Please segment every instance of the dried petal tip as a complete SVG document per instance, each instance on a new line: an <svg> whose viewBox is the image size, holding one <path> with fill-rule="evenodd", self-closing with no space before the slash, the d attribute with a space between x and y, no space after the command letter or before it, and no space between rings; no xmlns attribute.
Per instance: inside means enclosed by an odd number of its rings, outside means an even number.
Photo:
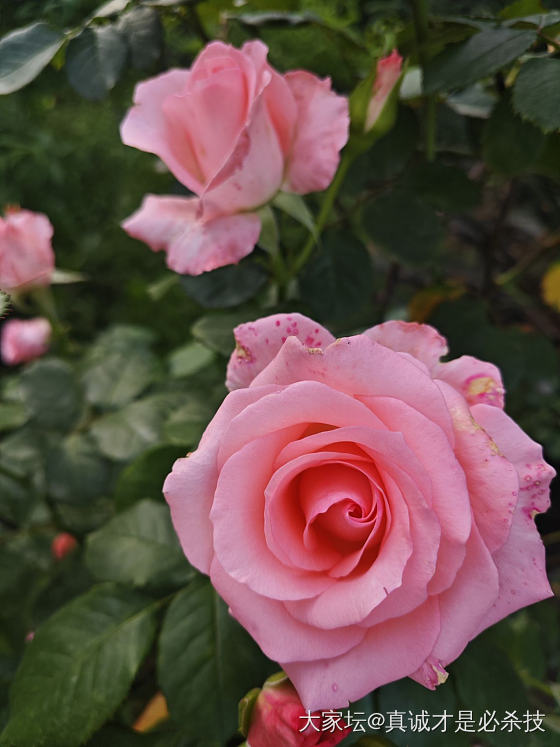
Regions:
<svg viewBox="0 0 560 747"><path fill-rule="evenodd" d="M428 688L432 690L435 690L437 686L445 683L449 675L443 666L442 661L429 656L417 672L413 676L414 679Z"/></svg>

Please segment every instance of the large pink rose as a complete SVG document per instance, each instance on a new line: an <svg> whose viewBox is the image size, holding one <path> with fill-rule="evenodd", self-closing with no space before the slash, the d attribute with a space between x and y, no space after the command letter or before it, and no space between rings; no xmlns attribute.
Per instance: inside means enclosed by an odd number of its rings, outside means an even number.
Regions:
<svg viewBox="0 0 560 747"><path fill-rule="evenodd" d="M39 317L28 320L15 319L6 321L3 325L0 335L0 354L4 363L8 365L14 365L32 360L46 353L49 349L52 330L49 321L45 318Z"/></svg>
<svg viewBox="0 0 560 747"><path fill-rule="evenodd" d="M192 455L176 462L163 487L185 555L201 571L208 574L233 613L269 657L281 663L308 710L339 708L384 684L408 675L431 689L446 678L445 666L460 654L472 637L513 611L550 596L542 544L533 517L549 507L548 488L554 472L543 460L542 451L503 411L503 387L497 367L468 356L440 364L447 343L431 326L388 321L359 335L334 341L327 331L303 316L281 314L236 328L237 345L227 374L231 386L241 386L227 396Z"/></svg>
<svg viewBox="0 0 560 747"><path fill-rule="evenodd" d="M9 292L22 290L30 287L49 284L54 267L54 254L51 243L53 228L46 215L12 207L6 211L5 218L0 217L0 288Z"/></svg>
<svg viewBox="0 0 560 747"><path fill-rule="evenodd" d="M180 182L198 196L194 198L147 196L141 208L122 224L130 235L147 242L153 250L166 250L168 267L180 273L196 275L238 261L251 252L260 236L260 220L255 210L269 202L280 189L301 194L326 188L334 176L339 160L339 152L348 138L348 105L346 99L333 93L330 83L302 70L280 75L266 62L267 48L261 41L250 41L239 50L220 42L212 42L199 55L190 70L173 70L137 85L133 106L121 126L123 143L158 155Z"/></svg>

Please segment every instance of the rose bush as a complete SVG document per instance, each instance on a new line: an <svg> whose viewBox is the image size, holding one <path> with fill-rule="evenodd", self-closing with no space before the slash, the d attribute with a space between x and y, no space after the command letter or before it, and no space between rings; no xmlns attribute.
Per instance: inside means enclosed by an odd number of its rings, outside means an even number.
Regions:
<svg viewBox="0 0 560 747"><path fill-rule="evenodd" d="M21 320L17 319L6 321L2 327L0 339L0 354L4 363L8 365L14 365L32 360L42 355L48 351L52 332L51 326L47 319L41 317L29 320Z"/></svg>
<svg viewBox="0 0 560 747"><path fill-rule="evenodd" d="M0 217L0 288L9 292L25 290L31 287L49 284L54 268L54 254L51 243L53 228L47 217L43 214L17 208L8 208L4 218Z"/></svg>
<svg viewBox="0 0 560 747"><path fill-rule="evenodd" d="M322 80L306 71L296 71L281 75L266 62L267 48L261 41L246 42L240 50L219 42L210 43L199 55L190 70L173 70L137 85L133 106L121 126L123 143L158 155L180 182L198 196L193 198L147 195L141 208L123 223L123 228L132 236L146 242L153 250L166 250L168 267L180 273L196 275L240 260L252 251L258 239L261 226L256 210L268 202L281 190L302 194L327 188L339 163L339 152L348 138L348 104L345 98L333 93L329 79Z"/></svg>
<svg viewBox="0 0 560 747"><path fill-rule="evenodd" d="M480 631L519 608L551 595L544 568L544 548L532 519L548 507L548 485L555 472L543 461L541 449L504 413L501 375L494 365L466 356L447 363L438 362L447 351L445 340L431 326L391 321L358 335L334 341L329 332L303 316L279 314L236 328L238 345L229 365L228 385L244 387L230 393L205 432L196 452L176 462L164 486L174 525L189 561L210 578L235 615L270 658L281 662L307 709L339 708L388 682L408 675L431 689L447 678L445 668Z"/></svg>

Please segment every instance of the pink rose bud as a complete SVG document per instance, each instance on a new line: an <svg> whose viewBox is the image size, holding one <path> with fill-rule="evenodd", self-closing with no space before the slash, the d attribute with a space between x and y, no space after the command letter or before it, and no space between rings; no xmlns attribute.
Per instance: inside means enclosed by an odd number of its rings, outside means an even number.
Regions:
<svg viewBox="0 0 560 747"><path fill-rule="evenodd" d="M29 643L34 639L35 635L35 631L29 631L26 635L24 640L25 640L26 643Z"/></svg>
<svg viewBox="0 0 560 747"><path fill-rule="evenodd" d="M230 391L204 433L195 452L175 462L163 488L181 544L191 564L208 576L236 619L250 632L267 656L280 664L294 686L305 710L315 711L340 710L382 685L407 676L431 689L445 682L448 667L476 635L517 610L553 595L546 575L545 550L533 518L549 507L549 485L555 471L543 460L542 449L504 412L504 387L496 365L467 355L442 363L448 351L445 339L429 325L392 321L336 341L327 329L299 314L275 314L235 328L236 347L227 370ZM259 708L257 723L288 727L298 713L294 695L272 689L261 697L290 708Z"/></svg>
<svg viewBox="0 0 560 747"><path fill-rule="evenodd" d="M401 77L402 65L402 58L396 49L388 56L379 60L376 71L376 76L373 85L371 98L368 106L365 125L366 132L372 129L378 120L384 109L393 90Z"/></svg>
<svg viewBox="0 0 560 747"><path fill-rule="evenodd" d="M247 740L250 747L311 747L315 745L336 745L352 731L341 717L338 722L333 724L333 730L324 729L323 717L319 712L311 713L305 710L293 685L285 678L277 683L265 683L256 701L251 716L251 723Z"/></svg>
<svg viewBox="0 0 560 747"><path fill-rule="evenodd" d="M3 362L8 365L14 365L32 360L44 354L48 350L51 336L51 326L47 319L39 317L31 320L23 320L15 319L6 321L3 325L0 335L0 352Z"/></svg>
<svg viewBox="0 0 560 747"><path fill-rule="evenodd" d="M42 214L11 207L6 210L5 218L0 218L0 289L10 292L23 290L36 286L49 284L54 267L54 254L51 243L53 228L47 217Z"/></svg>
<svg viewBox="0 0 560 747"><path fill-rule="evenodd" d="M175 69L139 84L135 90L134 105L120 127L123 143L159 156L178 180L198 196L191 198L147 195L140 209L123 222L123 228L132 236L145 242L154 250L166 250L168 267L180 273L194 275L239 261L253 250L260 234L261 224L257 211L281 190L302 194L325 189L332 180L339 162L339 152L347 141L349 122L347 99L334 93L329 79L321 79L305 71L279 73L267 63L267 46L260 41L247 41L240 50L218 41L211 43L199 54L190 70Z"/></svg>
<svg viewBox="0 0 560 747"><path fill-rule="evenodd" d="M63 532L56 535L53 540L51 546L51 552L54 559L60 561L77 547L77 541L74 536L66 532Z"/></svg>

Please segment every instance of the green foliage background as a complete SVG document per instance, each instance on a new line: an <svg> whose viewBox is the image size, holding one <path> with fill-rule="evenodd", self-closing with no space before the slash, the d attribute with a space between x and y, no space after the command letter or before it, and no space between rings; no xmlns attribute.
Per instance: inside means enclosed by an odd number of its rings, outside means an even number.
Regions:
<svg viewBox="0 0 560 747"><path fill-rule="evenodd" d="M57 266L85 274L85 281L53 288L66 332L46 358L15 370L0 370L0 693L1 745L238 745L236 702L275 669L228 614L206 580L190 569L176 541L160 489L174 459L192 449L225 393L224 374L235 324L278 311L295 309L316 318L340 336L391 318L430 322L448 337L452 357L467 353L497 363L505 376L508 412L544 447L548 461L560 468L560 304L543 301L542 278L560 259L560 2L523 0L513 3L432 1L427 25L421 23L424 3L393 0L250 0L242 3L223 0L116 0L97 11L97 0L23 0L0 5L0 36L43 21L26 39L24 55L36 44L53 43L53 55L34 79L0 98L0 205L15 204L47 214L54 225ZM118 223L138 207L145 192L165 194L185 192L152 156L123 146L117 133L137 81L173 66L188 67L208 39L219 38L237 45L257 36L269 45L271 63L281 70L301 68L332 77L335 89L348 95L368 73L374 60L396 46L409 61L395 125L351 166L328 217L320 244L296 278L295 268L324 195L309 195L303 203L275 204L257 250L239 266L181 280L165 269L163 258L125 235ZM448 683L432 694L408 680L386 686L356 706L356 710L455 711L460 709L546 712L546 733L387 734L397 745L559 745L560 703L558 601L550 600L514 615L474 641L452 669ZM548 546L549 574L556 592L560 587L560 506L555 482L552 511L538 520ZM164 691L172 717L148 735L130 729L150 697ZM58 563L51 555L50 543L59 530L78 537L79 549ZM0 41L0 89L14 74L4 41ZM285 258L280 273L274 252Z"/></svg>

